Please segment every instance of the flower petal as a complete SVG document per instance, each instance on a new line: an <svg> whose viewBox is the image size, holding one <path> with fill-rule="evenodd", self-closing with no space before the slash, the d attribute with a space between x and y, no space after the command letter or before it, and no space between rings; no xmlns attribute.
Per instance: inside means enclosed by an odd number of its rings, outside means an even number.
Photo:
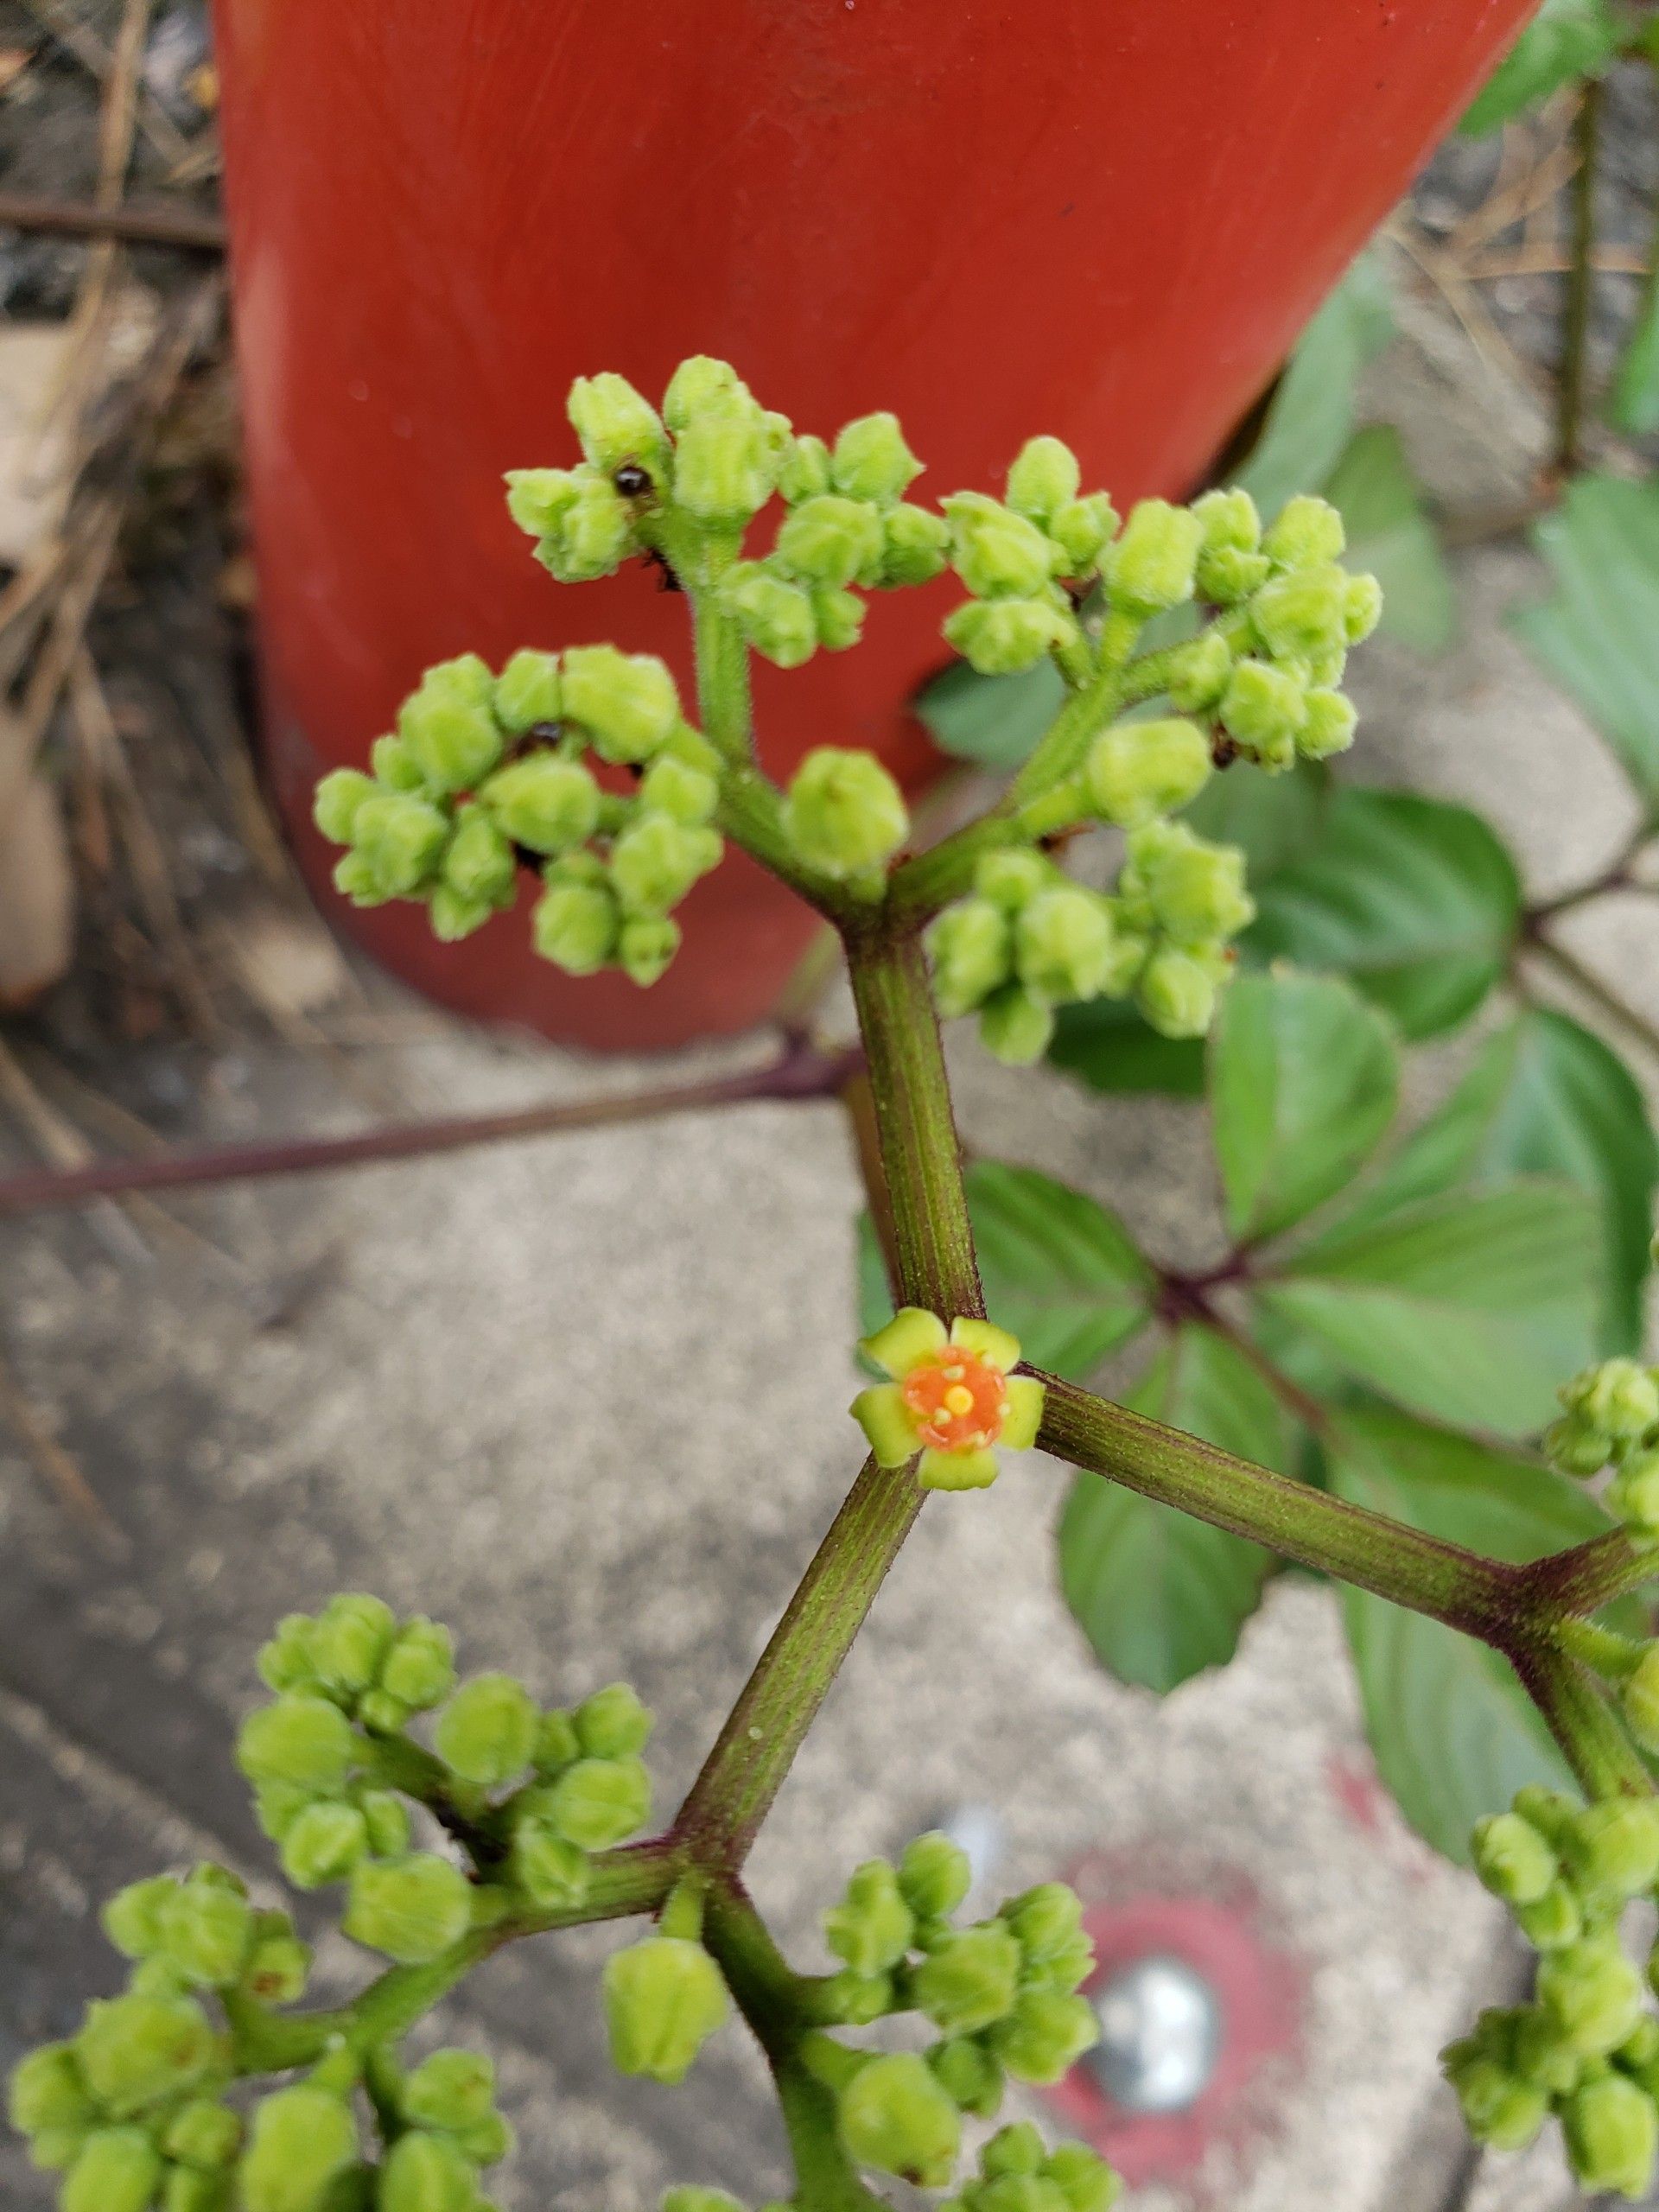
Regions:
<svg viewBox="0 0 1659 2212"><path fill-rule="evenodd" d="M874 1385L859 1393L849 1410L864 1431L878 1465L886 1469L899 1468L915 1455L920 1443L916 1424L897 1383Z"/></svg>
<svg viewBox="0 0 1659 2212"><path fill-rule="evenodd" d="M917 1477L922 1487L931 1490L962 1491L985 1488L995 1480L999 1470L995 1453L988 1449L949 1452L930 1447L922 1453Z"/></svg>
<svg viewBox="0 0 1659 2212"><path fill-rule="evenodd" d="M999 1441L1008 1448L1027 1449L1035 1445L1046 1395L1044 1385L1032 1377L1015 1376L1009 1378L1007 1387L1007 1406Z"/></svg>
<svg viewBox="0 0 1659 2212"><path fill-rule="evenodd" d="M902 1377L923 1357L943 1348L947 1340L947 1332L939 1317L924 1309L908 1306L900 1309L889 1323L859 1344L861 1353L894 1378Z"/></svg>
<svg viewBox="0 0 1659 2212"><path fill-rule="evenodd" d="M1011 1333L985 1320L959 1317L952 1321L949 1339L1007 1372L1017 1365L1020 1357L1020 1341Z"/></svg>

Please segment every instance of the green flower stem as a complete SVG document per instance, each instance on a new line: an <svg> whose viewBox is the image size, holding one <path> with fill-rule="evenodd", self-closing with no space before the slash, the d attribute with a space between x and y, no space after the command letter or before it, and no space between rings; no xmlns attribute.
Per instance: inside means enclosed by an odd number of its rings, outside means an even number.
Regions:
<svg viewBox="0 0 1659 2212"><path fill-rule="evenodd" d="M1599 1686L1567 1656L1550 1644L1535 1640L1510 1652L1511 1663L1587 1796L1592 1800L1652 1793L1652 1780L1637 1751L1609 1707Z"/></svg>
<svg viewBox="0 0 1659 2212"><path fill-rule="evenodd" d="M693 590L694 629L700 715L704 733L728 762L745 763L752 760L753 748L747 650L735 620L721 608L714 588L702 588Z"/></svg>
<svg viewBox="0 0 1659 2212"><path fill-rule="evenodd" d="M840 921L869 910L850 896L843 885L804 865L794 854L783 827L781 798L774 785L747 761L728 761L721 772L721 796L716 816L717 826L769 871L829 918Z"/></svg>
<svg viewBox="0 0 1659 2212"><path fill-rule="evenodd" d="M1639 1664L1644 1648L1641 1643L1592 1623L1570 1618L1556 1624L1551 1633L1552 1639L1563 1652L1607 1681L1617 1682L1628 1679Z"/></svg>
<svg viewBox="0 0 1659 2212"><path fill-rule="evenodd" d="M1042 1376L1047 1393L1039 1443L1058 1457L1268 1548L1288 1558L1504 1648L1526 1620L1522 1570L1478 1555L1259 1467L1052 1376Z"/></svg>
<svg viewBox="0 0 1659 2212"><path fill-rule="evenodd" d="M1623 1530L1615 1529L1599 1537L1535 1562L1522 1572L1529 1596L1544 1618L1590 1614L1659 1577L1659 1541L1635 1544Z"/></svg>
<svg viewBox="0 0 1659 2212"><path fill-rule="evenodd" d="M682 1809L675 1831L701 1865L735 1871L741 1862L922 1504L924 1495L909 1471L884 1472L868 1459L736 1703ZM880 1168L889 1196L898 1298L950 1318L984 1313L940 1039L919 943L912 937L893 938L874 931L849 941L849 966L867 1058L870 1105Z"/></svg>
<svg viewBox="0 0 1659 2212"><path fill-rule="evenodd" d="M789 1968L741 1885L733 1881L715 1886L709 1895L704 1928L705 1943L720 1965L734 1999L766 2057L776 2087L797 2177L796 2199L816 2212L881 2212L882 2202L861 2183L838 2139L835 2095L804 2064L802 2048L810 2032L809 1984Z"/></svg>

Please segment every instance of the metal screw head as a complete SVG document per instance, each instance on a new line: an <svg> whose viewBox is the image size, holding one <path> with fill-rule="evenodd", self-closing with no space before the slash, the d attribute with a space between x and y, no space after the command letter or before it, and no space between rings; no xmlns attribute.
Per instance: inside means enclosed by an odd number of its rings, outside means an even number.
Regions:
<svg viewBox="0 0 1659 2212"><path fill-rule="evenodd" d="M1085 2061L1107 2094L1124 2111L1151 2113L1184 2112L1198 2101L1213 2076L1222 2041L1222 2018L1216 1994L1204 1977L1183 1958L1166 1954L1147 1955L1122 1968L1089 1993L1101 2023L1102 2038Z"/></svg>

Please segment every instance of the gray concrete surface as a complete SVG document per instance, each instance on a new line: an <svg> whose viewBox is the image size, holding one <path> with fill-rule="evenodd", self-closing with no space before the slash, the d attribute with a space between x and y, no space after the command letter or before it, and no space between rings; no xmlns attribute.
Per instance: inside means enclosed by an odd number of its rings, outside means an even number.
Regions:
<svg viewBox="0 0 1659 2212"><path fill-rule="evenodd" d="M454 1622L468 1665L512 1664L550 1699L626 1674L662 1715L654 1760L664 1808L682 1789L837 1502L858 1458L845 1410L857 1181L835 1109L763 1107L199 1201L190 1217L224 1256L115 1266L85 1223L0 1229L9 1354L119 1522L129 1550L106 1557L77 1534L0 1426L0 2063L116 1980L92 1916L98 1897L133 1873L210 1848L253 1870L267 1864L227 1758L232 1726L254 1695L251 1650L276 1615L354 1585ZM1333 1605L1307 1585L1276 1583L1232 1668L1157 1704L1097 1672L1056 1598L1050 1533L1066 1478L1033 1456L984 1495L930 1508L811 1738L754 1858L754 1887L796 1956L817 1962L816 1917L850 1866L966 1800L999 1804L1009 1818L1007 1887L1092 1859L1117 1883L1239 1897L1302 1992L1300 2042L1190 2188L1140 2194L1153 2212L1437 2212L1468 2199L1484 2212L1560 2212L1558 2164L1469 2161L1435 2078L1434 2050L1510 1971L1497 1917L1470 1881L1433 1859L1371 1789ZM753 2053L734 2028L677 2093L618 2082L604 2062L594 1978L614 1932L520 1946L471 1983L442 2025L494 2048L524 2146L498 2193L512 2211L624 2212L676 2178L725 2183L755 2200L783 2187L782 2154ZM1363 659L1361 776L1476 798L1550 889L1592 868L1620 839L1621 789L1574 715L1539 682L1501 626L1504 606L1538 581L1526 554L1497 548L1463 559L1463 640L1433 672L1384 645ZM970 1143L1043 1166L1107 1198L1161 1251L1197 1255L1213 1235L1211 1179L1197 1110L1154 1101L1094 1101L1055 1076L1009 1077L958 1039L952 1051ZM1434 475L1469 498L1519 480L1536 428L1515 395L1486 385L1448 327L1426 308L1383 369L1379 390ZM439 1020L394 1070L404 1105L456 1109L629 1082L639 1071L486 1039ZM255 1053L207 1111L226 1128L302 1126L346 1111L311 1062ZM48 2197L10 2144L0 2148L0 2196L22 2211ZM1629 945L1618 913L1584 923L1599 954ZM340 1946L325 1962L330 1982L359 1971Z"/></svg>

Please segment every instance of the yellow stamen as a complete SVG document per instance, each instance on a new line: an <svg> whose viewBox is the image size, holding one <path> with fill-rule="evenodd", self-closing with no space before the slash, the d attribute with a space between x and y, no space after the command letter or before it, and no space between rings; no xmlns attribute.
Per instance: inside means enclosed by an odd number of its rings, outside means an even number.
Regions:
<svg viewBox="0 0 1659 2212"><path fill-rule="evenodd" d="M944 1393L944 1404L950 1414L957 1416L971 1412L975 1404L974 1394L963 1383L957 1382Z"/></svg>

